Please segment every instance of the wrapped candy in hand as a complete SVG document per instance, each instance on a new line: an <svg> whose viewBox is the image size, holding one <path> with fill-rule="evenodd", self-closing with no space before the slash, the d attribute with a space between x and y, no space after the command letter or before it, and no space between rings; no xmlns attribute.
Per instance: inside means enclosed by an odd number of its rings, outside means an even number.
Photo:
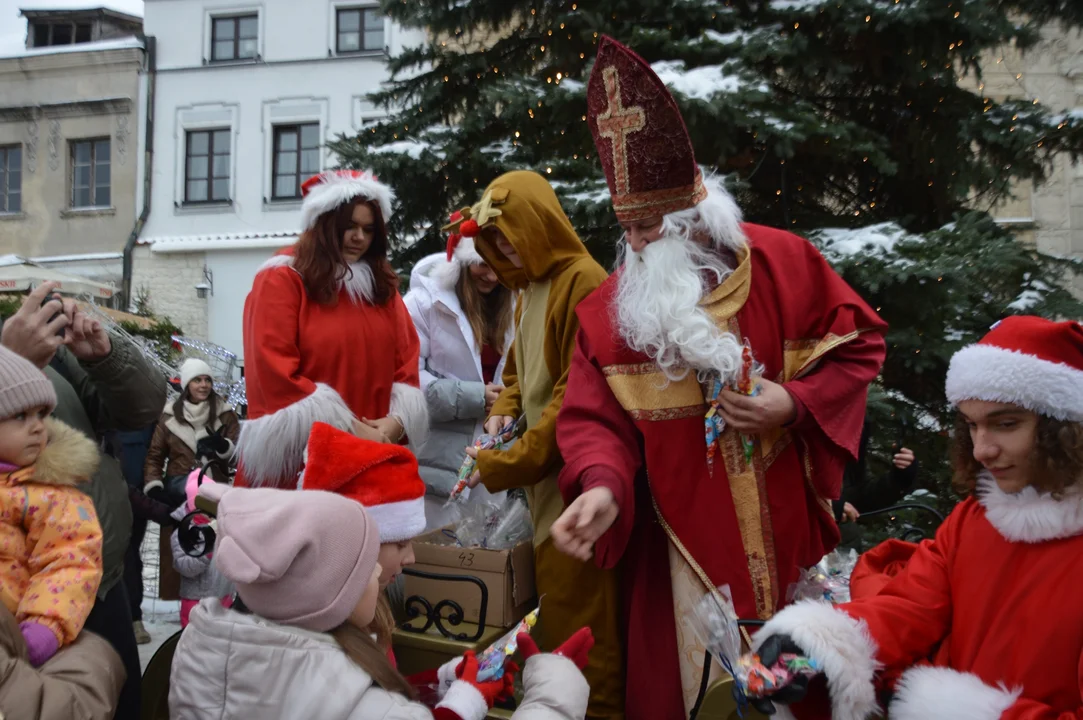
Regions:
<svg viewBox="0 0 1083 720"><path fill-rule="evenodd" d="M767 697L793 682L797 676L813 677L821 672L819 664L807 657L791 653L780 654L778 661L770 667L765 666L757 655L752 653L741 656L736 664L735 680L739 683L746 697L755 698Z"/></svg>
<svg viewBox="0 0 1083 720"><path fill-rule="evenodd" d="M474 448L479 451L484 450L497 450L502 449L507 445L518 435L524 418L520 418L508 424L496 435L484 434L478 437L474 444ZM462 498L470 478L476 470L476 459L467 455L461 465L457 475L457 481L450 493L445 507Z"/></svg>
<svg viewBox="0 0 1083 720"><path fill-rule="evenodd" d="M760 698L768 696L792 682L798 676L814 676L820 672L818 665L810 659L795 653L781 653L777 661L769 667L765 666L757 655L750 653L742 653L741 636L736 613L728 586L722 586L715 591L707 593L697 605L691 619L693 628L708 651L734 679L734 694L740 708L744 708L750 698ZM710 668L704 668L706 674Z"/></svg>
<svg viewBox="0 0 1083 720"><path fill-rule="evenodd" d="M540 602L538 607L521 620L518 624L496 642L490 646L477 657L479 665L478 680L484 682L502 676L505 664L510 657L518 650L518 636L522 633L529 634L537 622L540 612Z"/></svg>
<svg viewBox="0 0 1083 720"><path fill-rule="evenodd" d="M725 388L737 393L753 397L759 395L762 389L760 379L764 370L763 366L754 360L747 340L742 350L742 364L735 382L731 385L723 383L722 378L716 374L710 383L708 410L705 416L705 434L708 462L712 461L717 448L717 444L727 424L719 412L720 403L719 398L721 391ZM754 450L754 438L743 434L740 437L746 463L751 461Z"/></svg>

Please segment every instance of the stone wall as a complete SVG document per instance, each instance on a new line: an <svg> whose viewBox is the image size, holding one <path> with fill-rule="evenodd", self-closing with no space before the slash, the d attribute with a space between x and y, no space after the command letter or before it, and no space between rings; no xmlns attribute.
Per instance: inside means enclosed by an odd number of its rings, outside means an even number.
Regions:
<svg viewBox="0 0 1083 720"><path fill-rule="evenodd" d="M141 288L148 289L151 311L161 317L167 317L182 329L186 335L201 338L208 337L208 326L207 299L198 299L195 286L203 281L205 253L155 253L146 245L138 245L134 252L133 263L132 294L138 298Z"/></svg>
<svg viewBox="0 0 1083 720"><path fill-rule="evenodd" d="M1005 48L983 59L984 74L979 91L997 100L1009 97L1027 97L1057 111L1083 110L1083 32L1066 32L1057 26L1048 26L1042 32L1042 42L1024 54L1013 48ZM1015 188L1014 197L993 210L994 214L1018 230L1022 241L1034 243L1040 250L1061 255L1083 258L1083 163L1074 163L1067 157L1061 156L1054 159L1046 181L1040 184L1023 183ZM1077 277L1075 287L1083 294L1083 277ZM971 82L978 84L979 80L971 78Z"/></svg>
<svg viewBox="0 0 1083 720"><path fill-rule="evenodd" d="M139 114L138 101L144 50L134 46L111 49L48 53L0 59L0 145L21 147L21 212L0 213L0 249L29 257L122 251L135 223L137 175L142 156L137 146ZM109 139L109 203L89 208L72 208L72 142Z"/></svg>

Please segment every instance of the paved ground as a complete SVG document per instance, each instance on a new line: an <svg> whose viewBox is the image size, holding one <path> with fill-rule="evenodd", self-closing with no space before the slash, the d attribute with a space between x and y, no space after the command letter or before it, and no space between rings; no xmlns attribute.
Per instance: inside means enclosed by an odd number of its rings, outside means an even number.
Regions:
<svg viewBox="0 0 1083 720"><path fill-rule="evenodd" d="M152 643L139 646L141 665L144 670L160 645L180 629L179 618L179 601L165 601L157 599L159 528L156 524L150 522L142 549L144 568L144 597L142 603L144 625L152 637Z"/></svg>

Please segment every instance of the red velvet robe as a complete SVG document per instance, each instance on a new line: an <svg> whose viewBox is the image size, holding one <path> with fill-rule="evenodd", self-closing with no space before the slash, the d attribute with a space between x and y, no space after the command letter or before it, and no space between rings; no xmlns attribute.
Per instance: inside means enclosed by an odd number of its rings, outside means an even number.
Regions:
<svg viewBox="0 0 1083 720"><path fill-rule="evenodd" d="M336 305L322 305L309 298L299 274L288 264L292 247L267 263L257 275L245 303L244 320L245 371L249 420L239 443L242 464L238 485L258 484L294 487L311 423L318 420L349 431L351 417L379 419L396 410L410 431L413 419L424 415L425 401L419 386L419 339L402 298L395 292L385 304L376 306L351 296L346 287L340 288ZM260 471L246 473L246 466Z"/></svg>
<svg viewBox="0 0 1083 720"><path fill-rule="evenodd" d="M814 564L840 540L829 501L839 496L843 465L855 457L864 419L867 384L876 377L884 357L883 322L829 266L809 242L786 232L746 224L750 249L732 275L702 302L721 327L749 340L755 359L765 366L764 377L784 384L799 408L794 425L756 437L752 463L747 463L736 432L727 428L711 468L708 464L704 431L705 400L695 374L662 387L664 378L646 356L625 348L611 320L617 277L612 277L577 308L581 329L558 427L558 442L566 465L559 480L566 503L593 486L610 487L621 510L617 521L595 546L596 562L607 569L624 558L627 633L627 718L653 719L683 716L667 542L667 535L699 576L713 587L729 584L740 617L767 619L780 607L800 568Z"/></svg>
<svg viewBox="0 0 1083 720"><path fill-rule="evenodd" d="M881 553L881 562L890 555L905 566L874 593L837 607L808 601L788 607L765 626L756 640L783 633L823 664L825 677L811 684L807 698L782 714L806 720L864 720L891 691L887 715L893 720L923 720L927 718L966 718L970 720L1078 720L1083 717L1083 612L1079 600L1083 587L1079 569L1083 559L1083 487L1077 482L1058 498L1029 489L1011 495L1000 491L990 478L979 479L979 493L956 507L931 539L909 548L909 558L896 546Z"/></svg>

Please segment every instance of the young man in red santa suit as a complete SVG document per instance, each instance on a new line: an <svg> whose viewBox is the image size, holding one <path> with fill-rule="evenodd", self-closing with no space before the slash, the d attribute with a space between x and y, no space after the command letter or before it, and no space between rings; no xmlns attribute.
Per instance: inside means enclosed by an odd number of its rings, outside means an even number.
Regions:
<svg viewBox="0 0 1083 720"><path fill-rule="evenodd" d="M644 60L610 38L603 38L588 89L588 117L626 242L621 269L577 308L581 325L556 434L565 464L559 482L568 507L551 531L560 550L610 569L624 557L627 636L626 717L651 719L687 716L699 688L704 650L683 618L705 591L728 583L741 617L767 619L784 603L788 587L840 539L829 501L839 496L843 466L855 457L864 418L867 384L876 376L884 358L883 322L830 267L810 243L787 232L742 223L739 210L718 179L701 175L678 106ZM738 385L746 348L763 369L759 395L751 397L724 388Z"/></svg>
<svg viewBox="0 0 1083 720"><path fill-rule="evenodd" d="M968 496L942 524L933 540L920 544L901 573L874 596L837 607L805 602L783 610L755 637L766 663L780 651L796 651L821 662L826 682L813 682L807 696L792 686L783 691L795 716L856 720L878 714L878 691L892 719L965 718L972 720L1077 720L1083 716L1083 588L1079 570L1083 562L1083 326L1076 322L1056 322L1022 315L1003 320L979 342L954 355L947 376L947 397L960 411L956 428L955 489Z"/></svg>

